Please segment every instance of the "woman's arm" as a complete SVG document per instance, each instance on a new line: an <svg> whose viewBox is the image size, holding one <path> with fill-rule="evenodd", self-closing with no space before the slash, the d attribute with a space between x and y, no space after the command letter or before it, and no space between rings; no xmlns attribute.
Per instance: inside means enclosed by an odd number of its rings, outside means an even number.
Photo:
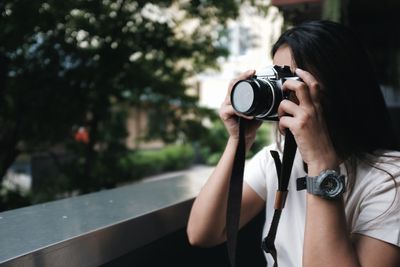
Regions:
<svg viewBox="0 0 400 267"><path fill-rule="evenodd" d="M353 244L355 245L355 249L359 259L360 265L364 267L383 266L400 266L400 248L392 244L367 236L359 234L353 234L352 237Z"/></svg>
<svg viewBox="0 0 400 267"><path fill-rule="evenodd" d="M311 267L314 266L321 266L328 267L332 266L355 267L361 266L358 257L363 255L357 255L350 238L350 234L346 226L344 207L342 198L334 200L327 200L315 195L307 194L307 208L303 258L303 266Z"/></svg>
<svg viewBox="0 0 400 267"><path fill-rule="evenodd" d="M187 230L189 241L192 245L203 246L213 246L226 241L225 223L226 225L226 215L229 180L234 156L236 149L236 140L230 139L229 140L224 153L214 171L205 184L197 198L195 200L190 215ZM245 183L243 189L241 210L239 227L241 227L253 218L263 208L264 200Z"/></svg>
<svg viewBox="0 0 400 267"><path fill-rule="evenodd" d="M317 196L307 194L307 206L306 225L304 249L304 266L339 266L386 267L396 267L400 266L400 248L389 243L363 235L357 234L351 235L346 227L344 208L342 199L333 201L329 200L325 200Z"/></svg>
<svg viewBox="0 0 400 267"><path fill-rule="evenodd" d="M370 238L364 236L352 239L346 223L343 199L329 200L307 193L307 206L303 256L303 267L334 267L338 266L349 267L368 266L393 267L400 266L399 248L381 241ZM299 100L298 104L285 100L281 104L279 108L280 119L279 126L281 131L288 128L292 131L303 159L308 164L308 176L317 176L322 171L328 169L337 169L340 161L330 140L321 109L318 96L321 89L315 79L310 73L298 69L296 73L304 82L286 80L283 89L293 91Z"/></svg>
<svg viewBox="0 0 400 267"><path fill-rule="evenodd" d="M187 228L187 232L190 244L204 246L210 246L218 244L226 240L225 232L227 201L230 175L232 170L236 149L238 142L238 126L237 117L230 102L230 93L234 84L239 80L244 79L254 75L254 71L249 71L242 74L236 79L232 81L228 89L228 93L220 109L219 114L230 136L223 154L213 173L209 178L198 196L195 200L191 210ZM239 227L244 225L260 211L263 206L264 200L260 197L245 183L243 187L242 203ZM248 150L254 141L257 130L261 122L252 121L248 126L246 130L246 149Z"/></svg>

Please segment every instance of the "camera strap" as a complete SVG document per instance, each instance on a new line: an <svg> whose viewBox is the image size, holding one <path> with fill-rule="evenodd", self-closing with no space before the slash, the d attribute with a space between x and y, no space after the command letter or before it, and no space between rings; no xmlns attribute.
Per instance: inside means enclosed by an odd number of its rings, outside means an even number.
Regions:
<svg viewBox="0 0 400 267"><path fill-rule="evenodd" d="M227 246L229 259L232 267L235 267L236 261L237 240L240 216L243 183L243 179L245 156L245 127L246 119L240 118L239 116L239 140L234 159L229 186L227 207L226 222ZM275 263L273 267L277 267L277 255L274 243L277 229L279 222L280 216L284 207L288 191L287 189L289 182L290 176L297 147L297 145L293 136L288 128L285 135L285 142L282 162L281 162L277 151L271 151L271 154L274 160L278 178L278 189L275 198L275 210L273 220L270 227L269 233L262 243L262 247L266 253L270 253L274 259Z"/></svg>
<svg viewBox="0 0 400 267"><path fill-rule="evenodd" d="M274 209L275 209L273 217L268 234L262 241L262 247L265 252L271 254L274 260L274 267L278 267L277 257L277 253L275 245L275 239L282 211L285 205L286 200L288 192L287 188L289 183L291 171L293 166L294 159L297 147L293 134L291 133L289 129L286 129L285 140L282 163L277 151L270 151L271 155L274 160L277 173L278 181L278 189L276 193L275 198Z"/></svg>
<svg viewBox="0 0 400 267"><path fill-rule="evenodd" d="M232 267L235 267L236 262L236 258L237 236L238 232L240 215L242 194L243 182L243 178L245 158L245 125L246 121L244 118L238 117L239 131L239 140L235 155L230 179L227 205L226 224L227 246L229 259Z"/></svg>

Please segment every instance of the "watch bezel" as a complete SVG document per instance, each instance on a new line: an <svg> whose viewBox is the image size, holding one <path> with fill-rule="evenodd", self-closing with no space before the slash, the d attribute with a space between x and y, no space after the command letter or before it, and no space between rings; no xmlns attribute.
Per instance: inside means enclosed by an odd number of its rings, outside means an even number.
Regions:
<svg viewBox="0 0 400 267"><path fill-rule="evenodd" d="M319 176L313 177L308 177L307 187L307 191L312 194L320 196L325 199L335 199L341 196L345 191L345 177L337 172L333 170L326 170L321 172ZM333 191L323 186L327 179L333 179L336 183L336 187Z"/></svg>
<svg viewBox="0 0 400 267"><path fill-rule="evenodd" d="M329 173L325 173L325 175L320 176L319 183L319 190L321 194L321 196L325 198L332 199L336 198L341 195L344 191L344 186L343 179L341 179L341 175L340 175L336 173L328 172ZM332 180L331 181L336 183L335 187L334 189L328 188L329 185L327 184L328 180Z"/></svg>

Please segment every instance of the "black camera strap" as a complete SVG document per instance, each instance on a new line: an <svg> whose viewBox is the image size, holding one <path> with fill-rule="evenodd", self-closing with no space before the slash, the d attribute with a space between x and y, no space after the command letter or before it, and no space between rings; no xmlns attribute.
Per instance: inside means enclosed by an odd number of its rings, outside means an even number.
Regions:
<svg viewBox="0 0 400 267"><path fill-rule="evenodd" d="M288 192L287 188L289 183L290 177L295 155L297 147L293 134L287 128L285 135L285 140L282 163L276 150L270 152L274 160L276 168L278 180L278 189L276 193L275 198L274 209L275 209L273 217L268 234L262 241L262 247L265 252L271 254L274 260L274 267L278 267L277 258L277 253L275 245L275 239L282 211L285 205L286 200Z"/></svg>
<svg viewBox="0 0 400 267"><path fill-rule="evenodd" d="M228 198L226 220L227 246L229 259L232 267L235 267L236 261L237 238L239 225L243 183L243 179L245 156L245 119L239 117L239 140L234 159L232 171L230 179ZM274 266L277 266L277 255L274 243L277 229L281 213L286 201L288 184L297 146L292 133L287 128L285 136L285 143L282 164L279 158L279 154L275 151L270 151L274 159L278 178L278 190L275 199L275 211L274 216L268 235L262 242L262 248L273 256L275 262Z"/></svg>
<svg viewBox="0 0 400 267"><path fill-rule="evenodd" d="M245 150L246 146L245 141L245 126L246 120L240 117L238 118L239 130L239 140L234 159L230 180L228 198L227 206L226 223L227 245L229 259L232 267L235 267L236 259L237 236L238 232L240 215L242 194L243 182L243 178L245 158Z"/></svg>

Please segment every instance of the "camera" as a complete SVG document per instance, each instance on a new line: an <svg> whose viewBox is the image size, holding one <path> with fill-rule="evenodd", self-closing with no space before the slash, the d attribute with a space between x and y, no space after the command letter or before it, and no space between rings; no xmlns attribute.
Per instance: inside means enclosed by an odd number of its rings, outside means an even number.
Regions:
<svg viewBox="0 0 400 267"><path fill-rule="evenodd" d="M278 120L277 110L280 103L283 99L287 99L289 97L289 93L282 90L282 86L286 79L301 80L300 78L292 73L289 66L281 66L273 65L257 71L255 75L249 79L244 80L240 80L234 84L230 96L232 105L235 111L246 116L253 116L259 120Z"/></svg>

